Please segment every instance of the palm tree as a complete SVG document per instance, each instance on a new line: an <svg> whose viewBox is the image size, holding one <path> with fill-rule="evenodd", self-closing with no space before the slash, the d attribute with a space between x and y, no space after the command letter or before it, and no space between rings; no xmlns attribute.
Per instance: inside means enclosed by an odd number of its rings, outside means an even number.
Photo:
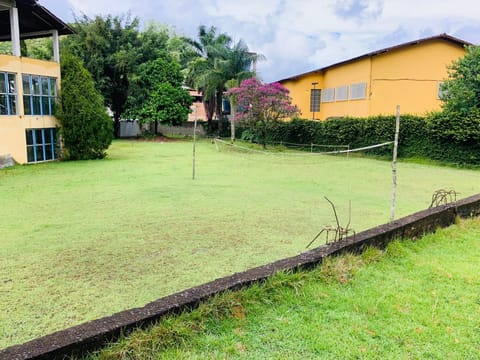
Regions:
<svg viewBox="0 0 480 360"><path fill-rule="evenodd" d="M249 52L246 44L241 40L231 46L231 39L227 34L223 33L217 34L217 29L213 26L208 29L204 26L200 26L198 35L199 41L189 40L190 44L197 50L198 57L190 62L187 72L187 82L201 91L207 116L209 133L212 131L211 122L215 111L219 122L219 132L222 133L222 104L223 94L226 89L226 83L231 80L235 80L239 84L243 80L256 75L251 69L253 64L258 60L263 58L263 56Z"/></svg>
<svg viewBox="0 0 480 360"><path fill-rule="evenodd" d="M224 92L228 89L227 83L231 86L237 86L244 80L255 76L253 69L253 65L258 59L263 59L262 55L256 54L249 51L248 47L243 40L240 40L232 46L234 47L215 48L213 54L215 57L214 67L211 72L212 84L215 83L216 97L216 111L219 122L219 132L222 133L222 101Z"/></svg>
<svg viewBox="0 0 480 360"><path fill-rule="evenodd" d="M202 95L206 115L208 123L208 132L212 133L212 121L215 110L216 90L217 85L212 77L212 71L214 67L216 55L218 53L217 49L227 48L231 41L231 39L227 34L223 33L218 34L216 27L212 26L207 29L204 25L200 25L198 32L198 41L190 39L185 39L193 48L198 56L190 62L188 66L186 78L187 84L199 90Z"/></svg>

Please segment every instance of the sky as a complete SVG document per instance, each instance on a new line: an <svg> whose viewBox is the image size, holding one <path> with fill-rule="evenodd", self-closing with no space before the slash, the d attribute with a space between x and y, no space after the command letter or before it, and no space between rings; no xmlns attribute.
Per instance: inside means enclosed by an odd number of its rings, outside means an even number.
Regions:
<svg viewBox="0 0 480 360"><path fill-rule="evenodd" d="M200 25L213 26L228 34L236 41L241 39L246 42L250 50L262 54L266 59L258 63L257 70L260 78L266 82L271 82L316 69L387 47L422 38L445 33L475 44L480 44L480 7L477 0L264 0L38 0L41 4L65 22L73 22L74 14L92 17L96 15L120 15L128 13L139 18L143 24L153 21L173 27L177 34L195 38Z"/></svg>

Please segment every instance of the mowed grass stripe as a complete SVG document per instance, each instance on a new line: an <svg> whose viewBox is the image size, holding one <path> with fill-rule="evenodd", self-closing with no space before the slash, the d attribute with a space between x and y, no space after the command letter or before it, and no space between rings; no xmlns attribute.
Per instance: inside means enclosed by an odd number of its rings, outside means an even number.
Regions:
<svg viewBox="0 0 480 360"><path fill-rule="evenodd" d="M404 240L392 242L384 252L372 247L359 256L347 255L328 259L314 270L290 274L280 273L266 281L243 290L222 294L203 304L196 310L167 318L148 330L140 330L88 358L92 359L301 359L476 359L480 357L480 240L480 219L462 222L416 241Z"/></svg>
<svg viewBox="0 0 480 360"><path fill-rule="evenodd" d="M391 170L389 162L360 158L332 157L279 157L218 152L209 141L197 144L197 179L192 181L192 144L188 142L160 143L128 141L115 141L109 150L109 158L105 160L41 164L33 166L20 166L0 171L0 304L0 347L16 344L48 333L132 307L136 307L163 296L213 279L301 252L322 226L335 223L330 206L322 196L326 196L335 202L343 225L348 221L348 201L353 202L351 227L358 231L388 221L390 212ZM427 207L433 190L440 188L453 188L465 196L478 193L480 171L400 163L398 169L397 215L402 216Z"/></svg>

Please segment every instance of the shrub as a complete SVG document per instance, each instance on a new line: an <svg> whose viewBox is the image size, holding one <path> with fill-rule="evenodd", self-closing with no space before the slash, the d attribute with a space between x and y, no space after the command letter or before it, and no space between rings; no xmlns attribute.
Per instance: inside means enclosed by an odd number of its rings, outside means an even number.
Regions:
<svg viewBox="0 0 480 360"><path fill-rule="evenodd" d="M62 80L61 85L60 105L55 114L61 125L60 133L63 141L64 151L64 158L68 160L81 160L102 158L106 156L106 151L113 138L113 124L105 109L102 97L95 88L91 74L84 68L80 59L72 55L67 54L62 58L61 69Z"/></svg>
<svg viewBox="0 0 480 360"><path fill-rule="evenodd" d="M466 116L448 117L443 113L432 113L427 116L401 115L398 156L404 158L421 157L439 161L461 165L480 165L480 113L472 112ZM301 144L316 144L349 145L351 149L390 141L394 140L395 124L395 116L374 116L366 118L335 118L324 121L316 121L297 119L286 122L280 121L269 123L267 130L267 141L286 142ZM381 156L392 156L392 146L369 150L369 154ZM256 140L251 131L239 128L242 138L254 141Z"/></svg>

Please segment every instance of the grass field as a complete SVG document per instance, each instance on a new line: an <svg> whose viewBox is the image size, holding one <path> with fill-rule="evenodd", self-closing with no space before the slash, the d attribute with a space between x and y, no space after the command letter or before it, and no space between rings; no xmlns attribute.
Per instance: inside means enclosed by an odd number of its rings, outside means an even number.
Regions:
<svg viewBox="0 0 480 360"><path fill-rule="evenodd" d="M335 222L324 195L336 203L342 222L347 222L348 201L353 202L351 227L358 231L388 221L390 212L391 182L391 163L363 158L327 157L275 157L218 152L210 142L197 144L197 179L191 180L192 144L187 142L161 143L126 141L117 141L111 146L107 160L40 164L33 166L20 166L0 171L0 304L0 348L25 341L63 328L125 309L142 305L157 298L206 281L301 252L322 226ZM400 162L398 166L397 215L402 216L427 207L433 191L439 188L454 188L463 197L479 192L480 172Z"/></svg>
<svg viewBox="0 0 480 360"><path fill-rule="evenodd" d="M347 255L326 260L323 265L311 271L290 274L280 273L260 285L254 285L244 290L222 294L203 304L194 311L165 319L151 329L137 332L91 357L96 360L119 359L438 359L480 359L480 219L466 221L428 236L416 242L405 240L391 243L385 252L372 248L358 256Z"/></svg>

